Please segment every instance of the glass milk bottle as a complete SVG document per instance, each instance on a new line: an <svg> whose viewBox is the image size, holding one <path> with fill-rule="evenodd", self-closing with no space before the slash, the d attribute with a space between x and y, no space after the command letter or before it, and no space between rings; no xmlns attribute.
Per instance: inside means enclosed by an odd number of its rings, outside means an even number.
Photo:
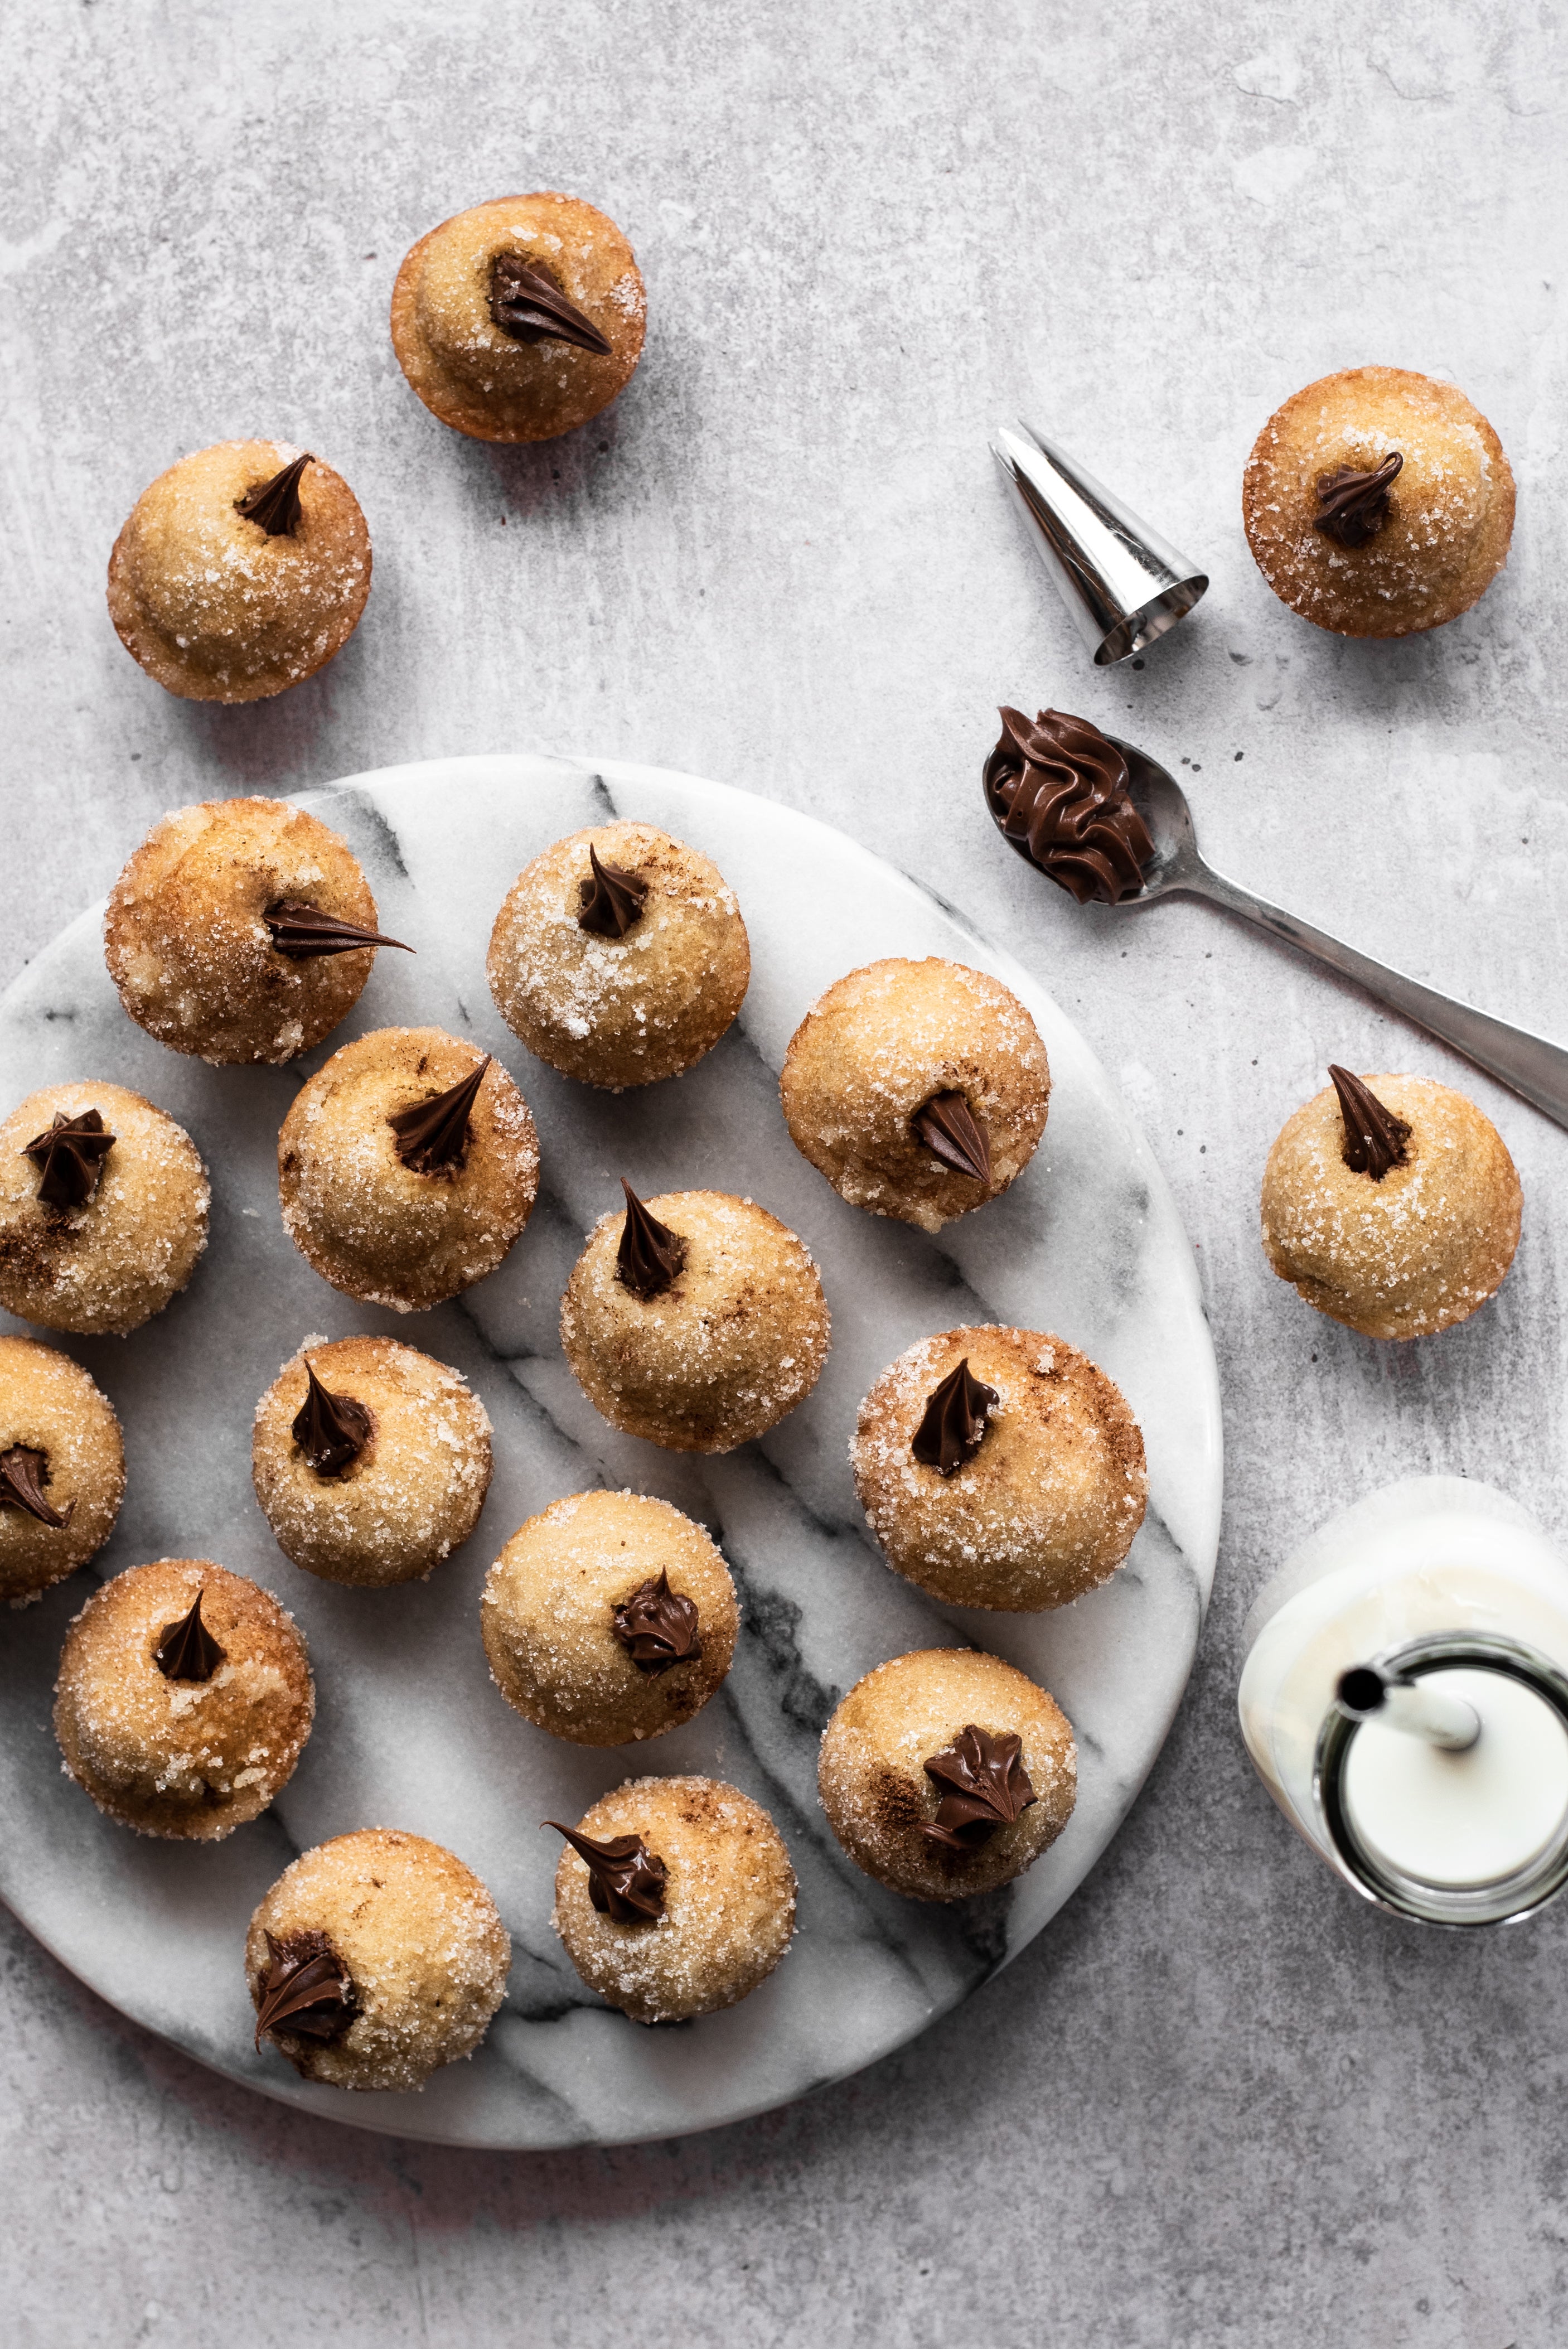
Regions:
<svg viewBox="0 0 1568 2349"><path fill-rule="evenodd" d="M1406 1918L1454 1926L1507 1922L1536 1910L1568 1881L1568 1565L1525 1512L1501 1492L1460 1477L1410 1477L1379 1489L1345 1510L1306 1540L1258 1595L1244 1628L1248 1651L1237 1696L1243 1733L1255 1766L1284 1813L1333 1868L1365 1897Z"/></svg>

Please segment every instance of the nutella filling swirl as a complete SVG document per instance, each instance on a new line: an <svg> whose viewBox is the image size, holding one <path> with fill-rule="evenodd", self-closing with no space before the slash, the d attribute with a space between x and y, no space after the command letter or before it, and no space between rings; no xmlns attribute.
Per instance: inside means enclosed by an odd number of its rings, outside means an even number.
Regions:
<svg viewBox="0 0 1568 2349"><path fill-rule="evenodd" d="M1005 837L1078 902L1116 903L1141 893L1145 866L1154 854L1154 845L1129 794L1127 762L1120 750L1088 720L1054 710L1042 711L1033 723L1016 709L1001 709L1002 733L985 765L984 781L987 803Z"/></svg>

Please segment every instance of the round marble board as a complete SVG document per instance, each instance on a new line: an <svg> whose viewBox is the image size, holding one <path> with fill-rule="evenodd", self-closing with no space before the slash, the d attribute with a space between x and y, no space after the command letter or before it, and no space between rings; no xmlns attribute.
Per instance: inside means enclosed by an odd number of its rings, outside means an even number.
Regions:
<svg viewBox="0 0 1568 2349"><path fill-rule="evenodd" d="M1163 1179L1104 1071L1048 994L928 892L827 826L745 792L648 767L499 755L388 769L299 799L346 838L372 882L384 927L418 953L382 953L354 1016L301 1065L214 1069L164 1050L124 1018L102 962L99 910L85 914L35 961L0 1004L0 1103L46 1083L98 1074L144 1092L191 1131L213 1179L211 1242L187 1292L129 1340L61 1340L112 1399L125 1425L129 1484L116 1537L90 1570L101 1578L161 1555L210 1556L278 1592L304 1630L318 1683L316 1726L295 1776L268 1813L215 1847L153 1841L110 1824L62 1773L49 1720L57 1655L88 1585L77 1576L0 1625L0 1893L59 1959L120 2011L233 2079L318 2114L425 2139L514 2149L659 2137L747 2116L851 2073L906 2041L998 1969L1047 1923L1112 1837L1161 1744L1189 1673L1214 1562L1222 1489L1218 1381L1191 1254ZM855 1499L846 1454L858 1402L878 1371L917 1337L965 1321L1052 1330L1087 1351L1128 1395L1149 1447L1148 1518L1112 1582L1056 1614L942 1609L882 1564ZM540 1126L543 1181L531 1223L500 1270L459 1299L418 1317L358 1307L319 1280L286 1239L278 1213L275 1135L298 1084L353 1033L425 1022L473 1037L518 1077ZM930 1237L848 1207L791 1145L779 1113L776 1072L808 1005L844 970L882 957L942 955L994 971L1027 1004L1047 1042L1054 1081L1047 1130L1033 1164L1003 1199ZM558 1343L558 1299L587 1229L619 1201L623 1172L642 1194L704 1185L755 1196L805 1237L819 1262L833 1320L833 1350L816 1392L763 1441L720 1458L672 1454L610 1429L576 1386ZM453 1848L490 1887L513 1939L510 1994L480 2051L415 2094L352 2095L301 2081L270 2046L255 2051L241 1951L253 1906L297 1852L370 1823L414 1830ZM710 854L738 895L754 952L751 988L736 1028L683 1080L615 1096L573 1084L531 1059L494 1011L483 964L493 914L520 867L560 835L624 815L660 825ZM732 1674L701 1716L654 1744L605 1752L555 1742L511 1713L490 1681L478 1623L482 1577L511 1532L555 1496L600 1485L660 1494L710 1527L734 1573L744 1619ZM909 1902L867 1880L841 1852L816 1803L817 1740L839 1696L874 1664L912 1649L965 1642L994 1650L1053 1691L1076 1729L1080 1793L1069 1827L1026 1877L1003 1893L948 1909ZM497 1469L479 1530L428 1581L382 1591L335 1588L294 1568L275 1547L250 1489L254 1402L304 1338L372 1330L400 1336L464 1372L493 1420ZM549 1923L559 1838L538 1823L574 1817L624 1776L687 1772L734 1781L772 1813L799 1875L799 1935L784 1965L740 2007L686 2025L644 2028L603 2006L580 1983Z"/></svg>

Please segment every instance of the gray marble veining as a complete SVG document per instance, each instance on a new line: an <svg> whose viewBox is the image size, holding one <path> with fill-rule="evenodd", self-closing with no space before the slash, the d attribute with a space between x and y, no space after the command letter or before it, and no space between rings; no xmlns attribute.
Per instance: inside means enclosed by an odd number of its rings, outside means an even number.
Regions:
<svg viewBox="0 0 1568 2349"><path fill-rule="evenodd" d="M418 952L381 958L352 1019L296 1068L219 1070L167 1052L126 1020L103 967L97 914L75 923L0 1003L0 1098L94 1072L147 1092L192 1132L213 1177L212 1241L188 1292L130 1339L66 1343L100 1378L127 1426L129 1501L99 1576L155 1555L209 1555L277 1590L305 1630L318 1682L318 1721L300 1768L270 1813L216 1848L157 1846L105 1822L59 1772L46 1728L54 1656L88 1576L49 1593L0 1651L0 1784L10 1830L0 1851L0 1892L64 1961L122 2010L229 2075L311 2110L388 2131L472 2145L538 2147L656 2137L742 2116L842 2075L905 2041L1006 1962L1046 1925L1113 1835L1157 1752L1189 1672L1217 1547L1221 1466L1217 1379L1190 1251L1161 1177L1099 1066L1047 994L911 882L822 825L723 787L627 765L515 757L430 762L307 796L363 859L385 923ZM884 1364L917 1337L969 1318L1050 1330L1080 1346L1120 1383L1144 1429L1150 1461L1149 1520L1114 1581L1057 1615L1032 1618L939 1609L881 1564L854 1497L845 1450L859 1399ZM353 1032L417 1022L471 1035L513 1070L539 1120L543 1170L537 1216L501 1269L457 1301L418 1317L358 1309L321 1282L286 1241L276 1207L276 1128L294 1086ZM974 960L1016 985L1040 1024L1053 1067L1051 1113L1037 1157L1004 1199L933 1238L848 1208L790 1144L778 1108L777 1072L790 1031L819 992L854 961L931 952ZM625 1171L645 1193L702 1184L757 1196L803 1235L818 1257L835 1324L832 1354L814 1395L760 1444L716 1459L670 1454L610 1429L580 1392L561 1354L554 1314L570 1263ZM254 2049L240 1957L247 1914L289 1856L366 1824L405 1826L455 1848L490 1885L517 1947L508 2001L480 2053L416 2094L354 2097L298 2081L271 2048ZM753 983L737 1028L697 1069L673 1083L612 1096L562 1080L522 1051L492 1007L483 967L491 916L518 869L552 839L616 813L658 823L711 854L738 893L752 939ZM554 1496L603 1481L662 1494L707 1524L732 1560L744 1608L738 1661L718 1702L656 1744L606 1753L562 1744L513 1716L490 1683L477 1622L481 1577L514 1526ZM951 1909L908 1902L872 1884L839 1852L815 1799L816 1741L838 1696L878 1661L957 1637L1000 1651L1053 1689L1081 1749L1078 1806L1062 1837L1016 1888ZM259 1393L307 1333L390 1330L466 1372L496 1427L497 1477L472 1541L423 1585L374 1593L317 1583L278 1554L247 1487L250 1417ZM539 1823L578 1814L624 1775L689 1769L730 1778L770 1808L800 1878L799 1930L786 1964L742 2006L676 2031L638 2028L583 1991L549 1925L557 1843Z"/></svg>

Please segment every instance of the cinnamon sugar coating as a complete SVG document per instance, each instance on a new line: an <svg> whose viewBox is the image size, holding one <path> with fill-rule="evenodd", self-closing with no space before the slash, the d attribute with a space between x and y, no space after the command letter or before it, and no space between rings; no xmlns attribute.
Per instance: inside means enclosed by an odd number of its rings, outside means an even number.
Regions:
<svg viewBox="0 0 1568 2349"><path fill-rule="evenodd" d="M382 1588L425 1577L472 1535L492 1475L491 1433L487 1413L459 1373L423 1353L389 1338L361 1336L335 1341L308 1337L257 1404L253 1444L253 1480L257 1499L283 1551L294 1564L325 1580ZM307 1393L306 1356L324 1387L360 1402L370 1413L370 1439L358 1456L335 1474L317 1475L292 1432Z"/></svg>
<svg viewBox="0 0 1568 2349"><path fill-rule="evenodd" d="M785 1955L794 1930L796 1880L785 1844L767 1812L735 1786L698 1775L631 1781L601 1798L576 1825L581 1833L600 1841L635 1834L666 1868L664 1913L656 1919L619 1923L591 1904L588 1866L570 1846L563 1847L557 1868L553 1922L573 1964L588 1986L638 2023L682 2021L735 2005L757 1988Z"/></svg>
<svg viewBox="0 0 1568 2349"><path fill-rule="evenodd" d="M1310 384L1282 404L1259 433L1243 477L1243 520L1253 556L1274 593L1313 624L1347 636L1395 637L1444 625L1474 605L1506 561L1514 518L1515 487L1508 460L1491 424L1454 386L1408 370L1370 366L1348 369ZM1364 544L1346 547L1315 526L1326 510L1317 487L1338 472L1372 472L1396 450L1404 460L1387 493L1386 520Z"/></svg>
<svg viewBox="0 0 1568 2349"><path fill-rule="evenodd" d="M298 485L301 513L294 533L273 535L236 511L237 502L304 453L289 443L249 440L222 442L181 460L143 492L116 542L108 567L108 605L121 642L150 677L179 698L241 704L274 695L307 678L335 657L355 629L370 590L372 552L364 516L348 485L332 468L315 460L305 465Z"/></svg>
<svg viewBox="0 0 1568 2349"><path fill-rule="evenodd" d="M1521 1230L1522 1191L1511 1155L1491 1121L1464 1095L1429 1079L1383 1072L1362 1078L1377 1101L1410 1125L1403 1159L1377 1180L1346 1166L1344 1118L1333 1086L1316 1094L1289 1117L1271 1149L1263 1178L1261 1209L1264 1248L1273 1269L1315 1309L1372 1338L1405 1340L1434 1333L1466 1319L1498 1290L1512 1261Z"/></svg>
<svg viewBox="0 0 1568 2349"><path fill-rule="evenodd" d="M682 1072L708 1052L733 1022L746 994L751 970L748 935L734 895L708 858L651 825L620 822L579 832L548 848L520 874L496 917L487 960L491 992L505 1020L529 1049L569 1078L613 1090L650 1083ZM635 876L646 891L637 917L624 936L596 934L577 922L593 849L603 864Z"/></svg>
<svg viewBox="0 0 1568 2349"><path fill-rule="evenodd" d="M607 407L628 383L642 353L646 296L632 250L616 224L591 204L557 192L542 191L486 202L446 221L415 243L400 266L392 298L391 334L395 354L413 390L438 419L472 438L500 442L538 441L572 430ZM491 270L497 258L511 255L543 272L612 346L607 356L556 339L518 340L495 323L490 307Z"/></svg>
<svg viewBox="0 0 1568 2349"><path fill-rule="evenodd" d="M252 798L192 806L163 817L135 852L110 893L105 918L106 962L128 1015L166 1046L215 1062L285 1062L315 1046L352 1010L371 973L374 947L306 959L277 953L263 914L283 901L305 903L373 930L380 926L376 902L346 843L316 818L281 801Z"/></svg>
<svg viewBox="0 0 1568 2349"><path fill-rule="evenodd" d="M1051 1696L1018 1670L995 1656L966 1650L932 1650L905 1654L865 1674L837 1707L822 1736L819 1768L819 1794L830 1824L849 1856L870 1876L909 1898L948 1902L997 1888L1022 1874L1064 1829L1077 1802L1076 1747L1070 1724ZM971 1850L956 1851L927 1836L944 1790L925 1775L924 1762L952 1746L967 1725L996 1737L1016 1735L1036 1800Z"/></svg>
<svg viewBox="0 0 1568 2349"><path fill-rule="evenodd" d="M624 1211L601 1217L571 1276L561 1304L561 1333L568 1361L593 1404L614 1426L676 1451L725 1452L766 1432L805 1399L820 1375L830 1344L830 1319L816 1265L796 1234L750 1200L703 1189L661 1195L642 1204L685 1243L685 1260L670 1287L650 1299L634 1295L618 1278L617 1256L625 1218Z"/></svg>
<svg viewBox="0 0 1568 2349"><path fill-rule="evenodd" d="M779 1086L784 1116L794 1143L850 1204L936 1232L946 1222L1000 1195L1026 1166L1045 1129L1051 1084L1047 1054L1033 1019L1013 992L988 974L937 957L889 958L851 972L830 988L802 1019L788 1048ZM913 1119L934 1096L960 1093L989 1145L990 1183L945 1165L913 1131Z"/></svg>
<svg viewBox="0 0 1568 2349"><path fill-rule="evenodd" d="M374 1030L341 1048L301 1091L288 1112L278 1140L280 1194L284 1228L315 1271L343 1293L400 1311L418 1310L457 1294L497 1268L525 1226L538 1193L539 1156L535 1126L523 1097L500 1063L490 1061L473 1103L465 1146L458 1163L428 1174L402 1163L388 1118L438 1096L472 1074L485 1058L477 1046L431 1028Z"/></svg>
<svg viewBox="0 0 1568 2349"><path fill-rule="evenodd" d="M281 2027L267 2038L304 2078L357 2091L418 2089L443 2064L473 2053L505 1996L511 1946L489 1890L477 1876L449 1850L416 1834L370 1827L336 1837L301 1855L272 1887L253 1915L245 1948L246 1982L258 2010L270 1954L268 1937L285 1946L296 1936L322 1935L350 1975L356 2011L346 2032L325 2043Z"/></svg>
<svg viewBox="0 0 1568 2349"><path fill-rule="evenodd" d="M175 1557L131 1569L105 1584L74 1619L66 1638L57 1687L55 1726L68 1773L108 1816L146 1834L181 1840L217 1840L261 1813L292 1775L314 1718L314 1689L304 1642L292 1618L269 1592L209 1560ZM153 1660L164 1632L188 1614L200 1593L201 1623L225 1658L207 1681L168 1680Z"/></svg>
<svg viewBox="0 0 1568 2349"><path fill-rule="evenodd" d="M1050 1333L985 1325L955 1329L917 1342L881 1374L861 1403L850 1453L857 1493L888 1564L948 1603L1031 1611L1061 1607L1108 1578L1127 1555L1143 1517L1147 1495L1144 1447L1138 1425L1114 1382L1078 1350ZM973 1377L997 1392L982 1442L950 1476L915 1458L912 1444L934 1390L967 1358Z"/></svg>
<svg viewBox="0 0 1568 2349"><path fill-rule="evenodd" d="M125 1487L125 1464L120 1425L113 1408L86 1371L60 1351L24 1337L0 1335L0 1456L15 1447L44 1456L39 1486L50 1509L67 1522L53 1526L18 1506L0 1506L0 1599L18 1607L26 1603L95 1556L113 1531Z"/></svg>
<svg viewBox="0 0 1568 2349"><path fill-rule="evenodd" d="M89 1334L125 1334L139 1326L186 1286L207 1243L210 1190L201 1160L186 1133L153 1103L117 1084L92 1080L45 1087L27 1097L0 1125L0 1305L20 1318L56 1330ZM55 1206L38 1198L39 1168L24 1154L26 1145L52 1125L57 1113L74 1118L97 1108L116 1141L104 1157L93 1197L78 1206Z"/></svg>
<svg viewBox="0 0 1568 2349"><path fill-rule="evenodd" d="M723 1682L731 1663L739 1619L734 1587L722 1557L702 1527L660 1498L593 1490L560 1499L524 1524L509 1541L487 1578L480 1614L485 1645L496 1685L516 1711L552 1734L593 1747L656 1736L693 1717ZM614 1611L645 1585L664 1576L671 1592L695 1606L700 1653L655 1672L641 1671L614 1629Z"/></svg>

